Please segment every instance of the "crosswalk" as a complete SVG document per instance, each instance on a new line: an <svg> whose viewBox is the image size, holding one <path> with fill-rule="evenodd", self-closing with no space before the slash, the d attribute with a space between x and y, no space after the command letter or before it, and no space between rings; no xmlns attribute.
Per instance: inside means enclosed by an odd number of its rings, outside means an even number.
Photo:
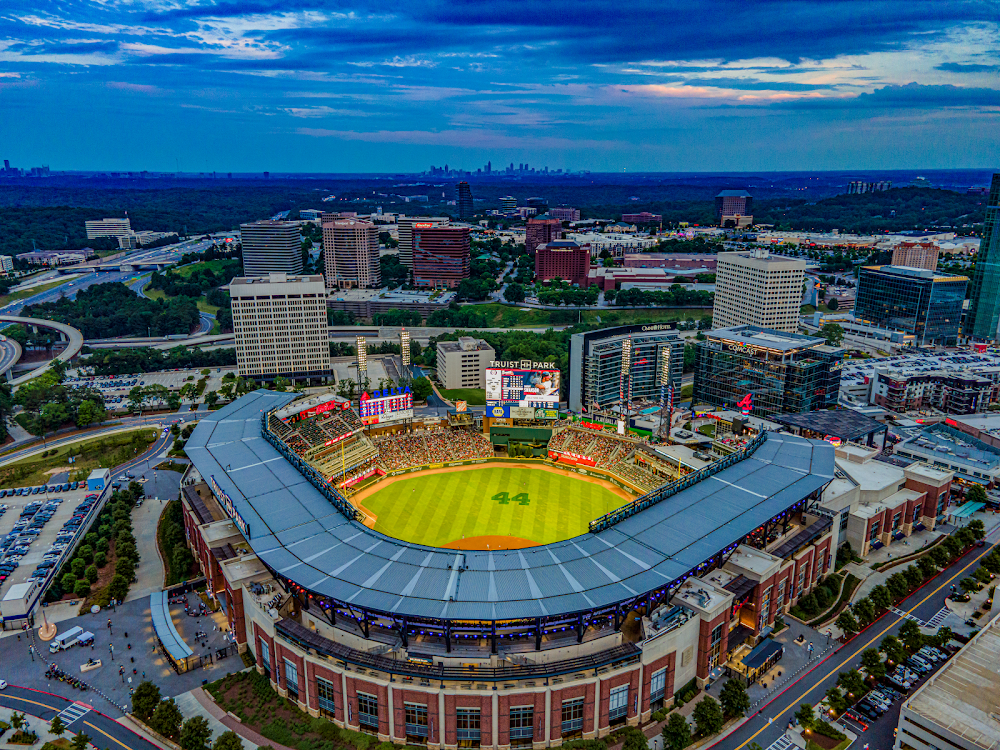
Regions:
<svg viewBox="0 0 1000 750"><path fill-rule="evenodd" d="M929 626L925 622L916 617L912 614L901 610L896 607L891 607L890 610L892 613L904 619L909 619L914 621L919 625L924 627Z"/></svg>
<svg viewBox="0 0 1000 750"><path fill-rule="evenodd" d="M944 607L928 620L926 624L927 627L936 628L944 621L950 612L950 610L946 607Z"/></svg>
<svg viewBox="0 0 1000 750"><path fill-rule="evenodd" d="M782 734L779 738L766 748L766 750L789 750L796 746L786 734Z"/></svg>
<svg viewBox="0 0 1000 750"><path fill-rule="evenodd" d="M64 724L68 725L81 718L92 710L91 706L79 702L75 702L69 706L58 714L61 720Z"/></svg>

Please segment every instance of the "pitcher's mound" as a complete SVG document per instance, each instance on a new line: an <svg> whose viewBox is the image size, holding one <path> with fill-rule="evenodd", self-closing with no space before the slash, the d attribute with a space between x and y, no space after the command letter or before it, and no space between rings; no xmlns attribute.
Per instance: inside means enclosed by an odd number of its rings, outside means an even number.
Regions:
<svg viewBox="0 0 1000 750"><path fill-rule="evenodd" d="M451 549L482 550L498 550L517 549L538 546L537 542L517 537L507 536L486 535L465 538L447 543L443 547Z"/></svg>

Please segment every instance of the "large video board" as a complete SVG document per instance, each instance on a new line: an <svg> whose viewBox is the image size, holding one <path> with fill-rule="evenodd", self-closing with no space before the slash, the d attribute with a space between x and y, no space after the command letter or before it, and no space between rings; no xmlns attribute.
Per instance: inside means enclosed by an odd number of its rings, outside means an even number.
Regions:
<svg viewBox="0 0 1000 750"><path fill-rule="evenodd" d="M359 407L359 412L362 422L366 425L378 424L413 418L412 393L410 387L400 388L388 388L380 391L376 390L370 394L366 392L361 395Z"/></svg>
<svg viewBox="0 0 1000 750"><path fill-rule="evenodd" d="M554 364L546 362L531 362L526 360L522 362L493 362L485 372L486 388L486 401L488 406L507 406L557 408L559 402L560 382L560 371L554 368Z"/></svg>

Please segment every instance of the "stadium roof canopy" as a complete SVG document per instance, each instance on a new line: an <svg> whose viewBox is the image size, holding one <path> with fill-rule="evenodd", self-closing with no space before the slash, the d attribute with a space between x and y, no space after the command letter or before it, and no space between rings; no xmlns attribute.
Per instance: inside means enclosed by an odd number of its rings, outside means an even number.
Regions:
<svg viewBox="0 0 1000 750"><path fill-rule="evenodd" d="M829 435L847 441L855 441L888 430L887 425L858 412L848 409L838 409L834 410L818 410L802 413L781 414L772 416L772 420L795 430L807 431L819 435Z"/></svg>
<svg viewBox="0 0 1000 750"><path fill-rule="evenodd" d="M666 588L721 551L831 481L834 473L834 448L828 443L772 432L752 456L603 531L533 548L504 551L461 551L423 546L391 538L346 518L261 435L261 414L290 402L297 395L260 390L247 395L202 419L186 445L186 452L205 480L214 480L246 523L248 541L259 558L278 574L311 591L360 609L402 616L452 620L498 621L564 615L603 608Z"/></svg>

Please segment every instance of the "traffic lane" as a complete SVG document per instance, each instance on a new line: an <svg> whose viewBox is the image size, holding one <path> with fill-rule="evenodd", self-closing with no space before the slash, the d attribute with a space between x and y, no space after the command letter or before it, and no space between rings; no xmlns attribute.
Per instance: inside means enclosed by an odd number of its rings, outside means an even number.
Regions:
<svg viewBox="0 0 1000 750"><path fill-rule="evenodd" d="M161 433L152 446L139 456L113 470L112 475L112 479L119 479L136 468L144 465L173 442L174 438L168 430L165 434Z"/></svg>
<svg viewBox="0 0 1000 750"><path fill-rule="evenodd" d="M835 684L841 671L847 671L860 665L860 656L866 649L877 646L886 635L897 634L903 618L889 611L848 643L820 662L762 708L735 732L712 746L721 750L739 750L754 741L765 748L783 734L799 705L804 702L815 705L824 697L827 690ZM976 547L908 597L898 608L909 613L928 602L943 602L951 584L973 569L980 559L993 550L992 545L981 548Z"/></svg>
<svg viewBox="0 0 1000 750"><path fill-rule="evenodd" d="M84 732L91 737L91 741L97 748L136 750L159 750L156 746L109 717L93 709L89 702L72 700L56 694L11 685L0 693L0 706L29 714L47 722L77 701L91 708L89 712L73 721L67 721L67 727L74 733Z"/></svg>

